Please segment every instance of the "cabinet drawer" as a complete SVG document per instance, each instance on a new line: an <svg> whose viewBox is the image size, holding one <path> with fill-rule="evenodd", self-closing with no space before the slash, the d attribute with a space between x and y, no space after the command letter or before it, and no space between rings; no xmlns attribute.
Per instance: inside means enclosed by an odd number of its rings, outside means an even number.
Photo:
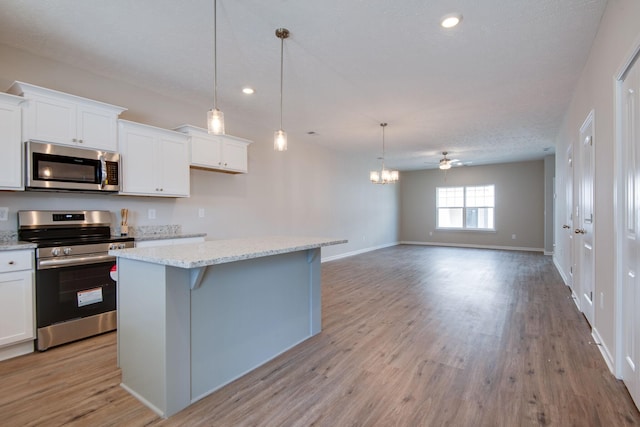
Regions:
<svg viewBox="0 0 640 427"><path fill-rule="evenodd" d="M0 252L0 273L25 270L31 270L33 267L33 250L19 250L17 251L4 251Z"/></svg>

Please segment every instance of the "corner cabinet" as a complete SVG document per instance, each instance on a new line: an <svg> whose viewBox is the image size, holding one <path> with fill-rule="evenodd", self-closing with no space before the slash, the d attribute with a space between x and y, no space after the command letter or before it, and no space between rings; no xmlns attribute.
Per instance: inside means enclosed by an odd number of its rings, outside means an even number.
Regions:
<svg viewBox="0 0 640 427"><path fill-rule="evenodd" d="M252 142L248 140L228 135L211 135L204 129L189 125L183 125L173 130L190 135L190 166L195 168L204 169L208 169L235 174L248 172L248 147Z"/></svg>
<svg viewBox="0 0 640 427"><path fill-rule="evenodd" d="M21 108L20 104L24 102L23 98L16 96L0 93L0 149L2 154L0 157L0 190L23 190L22 170L23 160L21 138Z"/></svg>
<svg viewBox="0 0 640 427"><path fill-rule="evenodd" d="M33 263L34 255L32 250L10 250L8 251L0 251L0 360L33 352L34 347L35 331Z"/></svg>
<svg viewBox="0 0 640 427"><path fill-rule="evenodd" d="M190 193L188 136L181 133L124 120L118 120L118 133L119 151L121 155L122 185L120 194L167 197L189 197Z"/></svg>
<svg viewBox="0 0 640 427"><path fill-rule="evenodd" d="M116 106L56 91L21 82L14 82L7 92L25 97L26 101L23 105L22 136L23 140L37 140L67 145L111 151L117 151L117 120L119 115L127 109Z"/></svg>

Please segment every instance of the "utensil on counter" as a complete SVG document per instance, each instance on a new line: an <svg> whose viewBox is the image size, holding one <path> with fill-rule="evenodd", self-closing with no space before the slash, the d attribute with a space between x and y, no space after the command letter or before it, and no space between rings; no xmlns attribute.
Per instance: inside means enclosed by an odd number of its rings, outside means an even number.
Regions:
<svg viewBox="0 0 640 427"><path fill-rule="evenodd" d="M124 208L122 209L121 210L121 223L120 232L121 236L127 236L128 234L128 209Z"/></svg>

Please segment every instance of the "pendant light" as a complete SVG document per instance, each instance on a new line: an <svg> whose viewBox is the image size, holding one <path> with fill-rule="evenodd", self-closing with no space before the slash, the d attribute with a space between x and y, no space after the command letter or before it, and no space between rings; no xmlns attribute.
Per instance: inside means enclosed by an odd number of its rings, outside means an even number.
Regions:
<svg viewBox="0 0 640 427"><path fill-rule="evenodd" d="M382 128L382 167L380 171L370 171L370 181L375 184L379 184L396 183L399 179L399 172L396 170L391 170L385 169L385 163L384 165L385 155L385 128L387 125L387 123L381 123L380 125Z"/></svg>
<svg viewBox="0 0 640 427"><path fill-rule="evenodd" d="M220 135L225 133L224 118L223 112L218 108L217 101L217 0L214 0L214 97L213 108L209 110L207 115L208 133L213 134Z"/></svg>
<svg viewBox="0 0 640 427"><path fill-rule="evenodd" d="M274 137L274 151L287 151L287 135L283 128L282 124L283 110L283 51L284 39L288 38L290 34L289 30L285 28L278 28L275 32L276 37L277 37L281 40L281 44L280 81L280 126L279 130L275 132Z"/></svg>

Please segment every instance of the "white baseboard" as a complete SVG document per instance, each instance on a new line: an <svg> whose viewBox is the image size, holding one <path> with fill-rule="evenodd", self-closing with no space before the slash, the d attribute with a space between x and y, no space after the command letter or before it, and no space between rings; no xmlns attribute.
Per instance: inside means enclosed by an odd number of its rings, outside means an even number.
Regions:
<svg viewBox="0 0 640 427"><path fill-rule="evenodd" d="M345 253L327 257L322 257L321 262L322 263L336 260L353 256L372 251L389 247L396 246L400 243L397 242L389 243L372 247L365 248Z"/></svg>
<svg viewBox="0 0 640 427"><path fill-rule="evenodd" d="M553 262L565 285L569 287L569 283L568 278L565 273L564 271L559 264L556 257L554 255L553 260Z"/></svg>
<svg viewBox="0 0 640 427"><path fill-rule="evenodd" d="M553 256L554 254L554 252L552 251L546 251L545 249L544 254L546 256Z"/></svg>
<svg viewBox="0 0 640 427"><path fill-rule="evenodd" d="M455 243L428 242L410 241L401 241L400 244L412 245L433 246L458 247L470 248L502 250L523 251L540 252L544 252L543 248L518 247L512 246L483 245Z"/></svg>
<svg viewBox="0 0 640 427"><path fill-rule="evenodd" d="M604 343L595 326L592 330L592 335L594 342L599 348L600 352L604 359L611 373L615 376L614 364L612 355L608 348Z"/></svg>

